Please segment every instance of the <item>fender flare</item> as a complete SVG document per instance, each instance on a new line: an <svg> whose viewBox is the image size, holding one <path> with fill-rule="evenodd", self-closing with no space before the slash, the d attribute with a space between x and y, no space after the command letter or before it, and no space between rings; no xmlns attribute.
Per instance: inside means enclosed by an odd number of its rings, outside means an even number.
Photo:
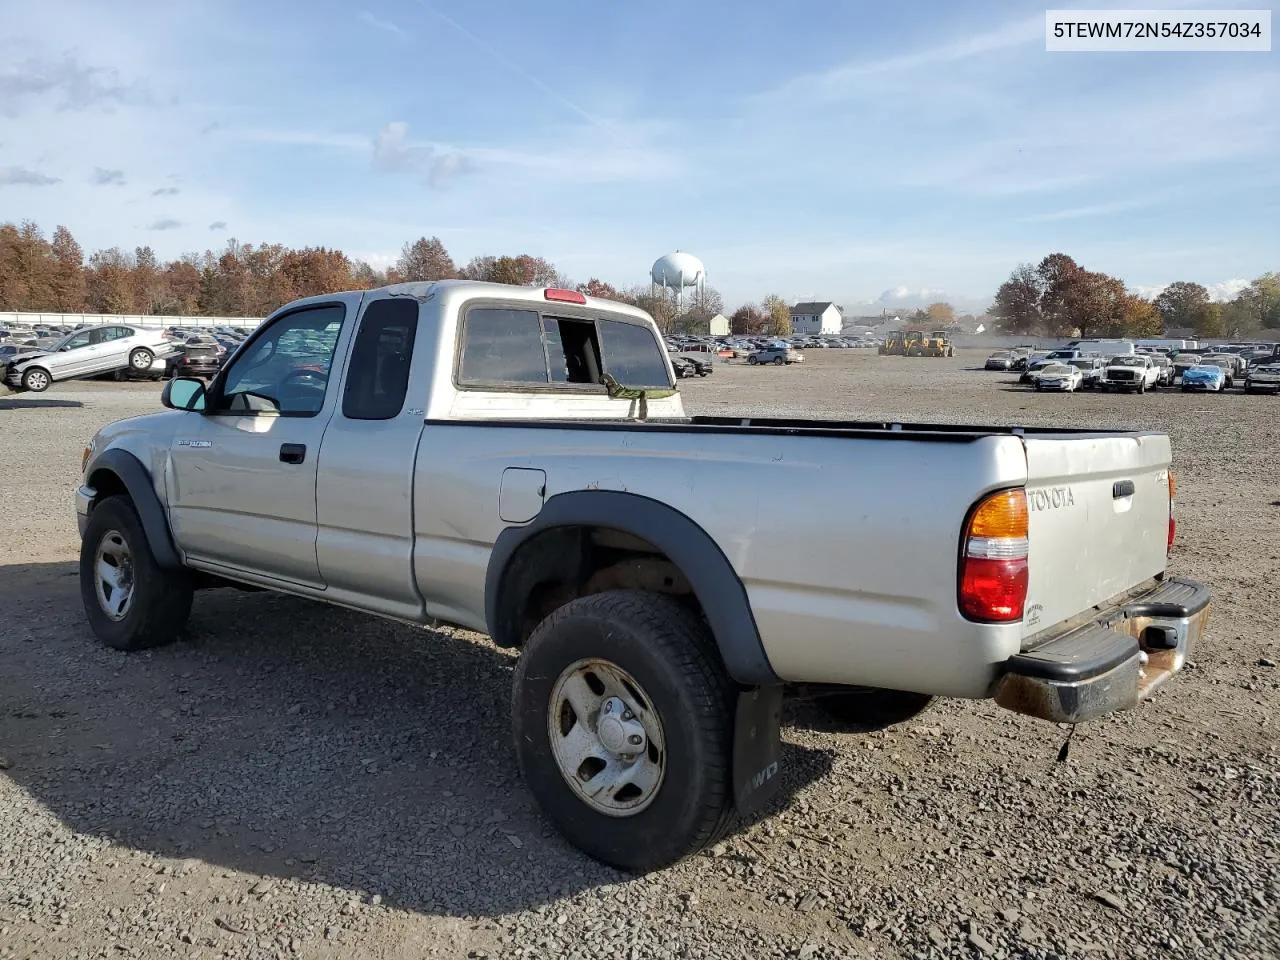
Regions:
<svg viewBox="0 0 1280 960"><path fill-rule="evenodd" d="M86 484L94 486L92 478L105 472L117 478L125 488L140 520L157 565L166 569L177 569L183 566L172 537L165 510L156 494L150 474L139 460L129 452L121 449L109 448L94 457L85 472Z"/></svg>
<svg viewBox="0 0 1280 960"><path fill-rule="evenodd" d="M485 615L490 632L501 629L505 581L510 562L520 548L541 533L557 528L590 526L608 528L644 539L666 554L689 581L704 612L730 677L747 686L773 685L780 682L768 661L743 583L718 545L700 525L669 505L641 495L618 491L578 490L549 497L536 517L527 524L504 528L493 545L486 574Z"/></svg>

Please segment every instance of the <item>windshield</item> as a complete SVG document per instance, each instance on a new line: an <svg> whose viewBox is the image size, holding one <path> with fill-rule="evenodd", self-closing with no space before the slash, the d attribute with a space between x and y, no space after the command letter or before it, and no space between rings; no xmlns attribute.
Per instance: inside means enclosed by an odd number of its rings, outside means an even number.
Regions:
<svg viewBox="0 0 1280 960"><path fill-rule="evenodd" d="M1115 366L1120 366L1143 367L1147 365L1146 358L1133 356L1121 356L1110 359L1110 365Z"/></svg>
<svg viewBox="0 0 1280 960"><path fill-rule="evenodd" d="M1082 370L1086 370L1093 369L1095 365L1095 361L1087 359L1079 359L1071 361L1071 366L1075 367Z"/></svg>

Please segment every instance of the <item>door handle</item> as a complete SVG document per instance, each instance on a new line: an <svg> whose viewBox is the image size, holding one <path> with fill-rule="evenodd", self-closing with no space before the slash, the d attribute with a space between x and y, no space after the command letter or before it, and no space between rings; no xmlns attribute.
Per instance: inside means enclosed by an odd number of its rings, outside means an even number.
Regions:
<svg viewBox="0 0 1280 960"><path fill-rule="evenodd" d="M305 461L306 447L304 444L290 443L282 443L280 447L279 456L280 461L289 464L301 464Z"/></svg>

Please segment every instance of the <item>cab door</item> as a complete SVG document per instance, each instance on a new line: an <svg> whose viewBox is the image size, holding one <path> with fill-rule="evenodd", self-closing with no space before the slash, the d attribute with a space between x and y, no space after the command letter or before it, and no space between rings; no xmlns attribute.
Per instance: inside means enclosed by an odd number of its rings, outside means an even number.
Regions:
<svg viewBox="0 0 1280 960"><path fill-rule="evenodd" d="M324 586L316 555L316 478L321 443L336 402L346 340L362 295L355 293L314 299L266 321L211 384L202 416L192 418L190 431L176 433L169 454L168 490L171 522L176 542L196 565L245 572L317 588Z"/></svg>

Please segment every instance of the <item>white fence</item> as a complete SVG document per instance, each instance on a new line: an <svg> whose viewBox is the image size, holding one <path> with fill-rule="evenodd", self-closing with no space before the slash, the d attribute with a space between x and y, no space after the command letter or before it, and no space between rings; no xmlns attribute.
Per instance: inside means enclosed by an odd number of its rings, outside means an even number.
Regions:
<svg viewBox="0 0 1280 960"><path fill-rule="evenodd" d="M197 316L60 313L0 312L0 328L10 328L15 324L21 324L29 327L54 325L74 327L83 324L97 325L114 323L147 328L186 327L212 327L221 326L255 328L263 321L261 317L215 317Z"/></svg>

